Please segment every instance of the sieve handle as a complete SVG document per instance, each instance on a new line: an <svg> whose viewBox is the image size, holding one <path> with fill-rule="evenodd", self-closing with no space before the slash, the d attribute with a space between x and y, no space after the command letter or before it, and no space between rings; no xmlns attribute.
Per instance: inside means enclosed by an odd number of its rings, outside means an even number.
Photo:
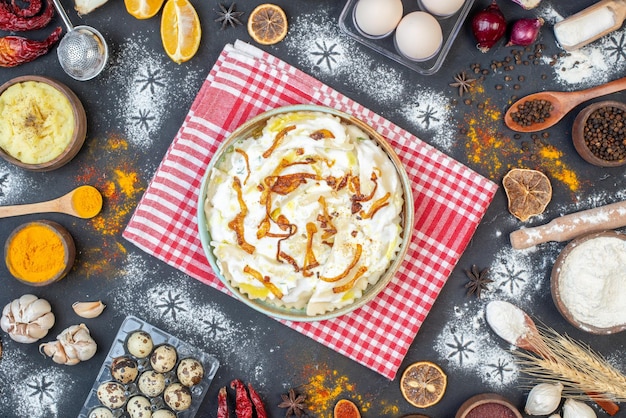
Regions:
<svg viewBox="0 0 626 418"><path fill-rule="evenodd" d="M67 14L64 9L63 5L60 2L60 0L53 0L54 5L63 22L66 27L68 32L71 32L74 28L74 27Z"/></svg>

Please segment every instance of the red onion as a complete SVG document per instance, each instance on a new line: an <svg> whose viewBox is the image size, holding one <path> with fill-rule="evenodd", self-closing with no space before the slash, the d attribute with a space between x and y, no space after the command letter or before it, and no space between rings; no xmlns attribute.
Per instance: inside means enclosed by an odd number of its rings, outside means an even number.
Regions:
<svg viewBox="0 0 626 418"><path fill-rule="evenodd" d="M529 10L534 8L538 6L541 1L542 0L511 0L515 3L523 7L524 9Z"/></svg>
<svg viewBox="0 0 626 418"><path fill-rule="evenodd" d="M506 29L506 20L495 0L493 0L491 4L485 9L479 12L473 17L472 24L472 30L474 35L478 42L477 46L480 51L484 53L488 51L492 47L504 36Z"/></svg>
<svg viewBox="0 0 626 418"><path fill-rule="evenodd" d="M515 45L522 46L528 46L534 43L538 36L540 29L544 22L543 18L524 18L516 21L512 26L510 39L506 46L511 46Z"/></svg>

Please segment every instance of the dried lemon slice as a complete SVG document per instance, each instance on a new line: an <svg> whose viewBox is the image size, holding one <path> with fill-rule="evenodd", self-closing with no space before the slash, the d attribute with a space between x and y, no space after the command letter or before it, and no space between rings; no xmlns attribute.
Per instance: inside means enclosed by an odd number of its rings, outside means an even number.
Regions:
<svg viewBox="0 0 626 418"><path fill-rule="evenodd" d="M513 215L522 221L526 221L531 217L543 213L552 196L552 188L549 180L546 175L541 172L536 170L515 168L509 171L503 179L503 184L508 200L508 209Z"/></svg>
<svg viewBox="0 0 626 418"><path fill-rule="evenodd" d="M288 27L287 18L284 12L279 6L272 4L261 4L252 11L249 17L247 27L250 36L258 43L264 45L271 45L279 42L286 36Z"/></svg>
<svg viewBox="0 0 626 418"><path fill-rule="evenodd" d="M179 64L187 61L195 55L200 45L201 33L200 21L196 11L191 3L187 0L168 0L164 6L163 11L160 30L163 46L168 56L175 62Z"/></svg>
<svg viewBox="0 0 626 418"><path fill-rule="evenodd" d="M138 19L147 19L156 15L161 8L165 0L124 0L125 6L129 14Z"/></svg>
<svg viewBox="0 0 626 418"><path fill-rule="evenodd" d="M447 376L438 365L428 361L421 361L409 365L405 370L400 380L400 386L401 392L405 399L411 404L419 408L425 408L436 404L441 400L445 392L447 385Z"/></svg>

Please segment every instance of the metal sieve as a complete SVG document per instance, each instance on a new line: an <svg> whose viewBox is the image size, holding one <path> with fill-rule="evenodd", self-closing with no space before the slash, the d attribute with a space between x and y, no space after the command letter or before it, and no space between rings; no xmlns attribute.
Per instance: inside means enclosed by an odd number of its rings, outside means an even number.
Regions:
<svg viewBox="0 0 626 418"><path fill-rule="evenodd" d="M61 40L57 49L57 53L60 64L64 71L73 78L80 81L85 81L93 78L101 72L107 62L108 54L108 47L101 33L92 27L83 25L74 27L68 17L59 0L53 0L55 7L67 29L67 33Z"/></svg>

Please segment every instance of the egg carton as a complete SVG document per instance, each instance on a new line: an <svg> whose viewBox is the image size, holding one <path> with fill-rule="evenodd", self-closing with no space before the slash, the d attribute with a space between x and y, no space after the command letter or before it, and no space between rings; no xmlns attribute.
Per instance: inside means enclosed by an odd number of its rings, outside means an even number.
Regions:
<svg viewBox="0 0 626 418"><path fill-rule="evenodd" d="M188 358L195 358L204 366L204 377L200 383L191 387L192 401L190 408L176 413L176 418L194 418L219 367L219 362L216 358L152 325L134 316L128 316L123 322L99 371L96 379L77 418L87 418L92 410L102 405L97 396L97 389L103 382L114 381L110 371L110 366L114 358L121 356L128 356L133 357L126 348L127 336L136 331L144 331L151 335L155 347L165 343L169 344L176 348L178 359L173 371L166 373L166 380L169 384L178 382L175 371L181 359ZM123 385L128 399L135 395L141 394L138 389L135 381ZM149 357L141 359L136 358L140 373L151 369ZM167 406L161 396L150 398L153 409ZM129 417L125 409L126 404L120 408L113 410L113 416L117 418Z"/></svg>
<svg viewBox="0 0 626 418"><path fill-rule="evenodd" d="M389 58L423 75L431 75L436 73L441 67L464 23L473 5L475 0L466 0L461 9L451 16L447 17L434 16L441 26L443 37L442 45L439 51L430 59L423 61L410 60L398 52L394 44L394 31L386 37L378 39L373 39L366 36L359 30L354 22L354 10L359 0L348 0L339 18L339 25L342 31L360 43ZM423 10L417 0L403 0L404 15L411 12Z"/></svg>

